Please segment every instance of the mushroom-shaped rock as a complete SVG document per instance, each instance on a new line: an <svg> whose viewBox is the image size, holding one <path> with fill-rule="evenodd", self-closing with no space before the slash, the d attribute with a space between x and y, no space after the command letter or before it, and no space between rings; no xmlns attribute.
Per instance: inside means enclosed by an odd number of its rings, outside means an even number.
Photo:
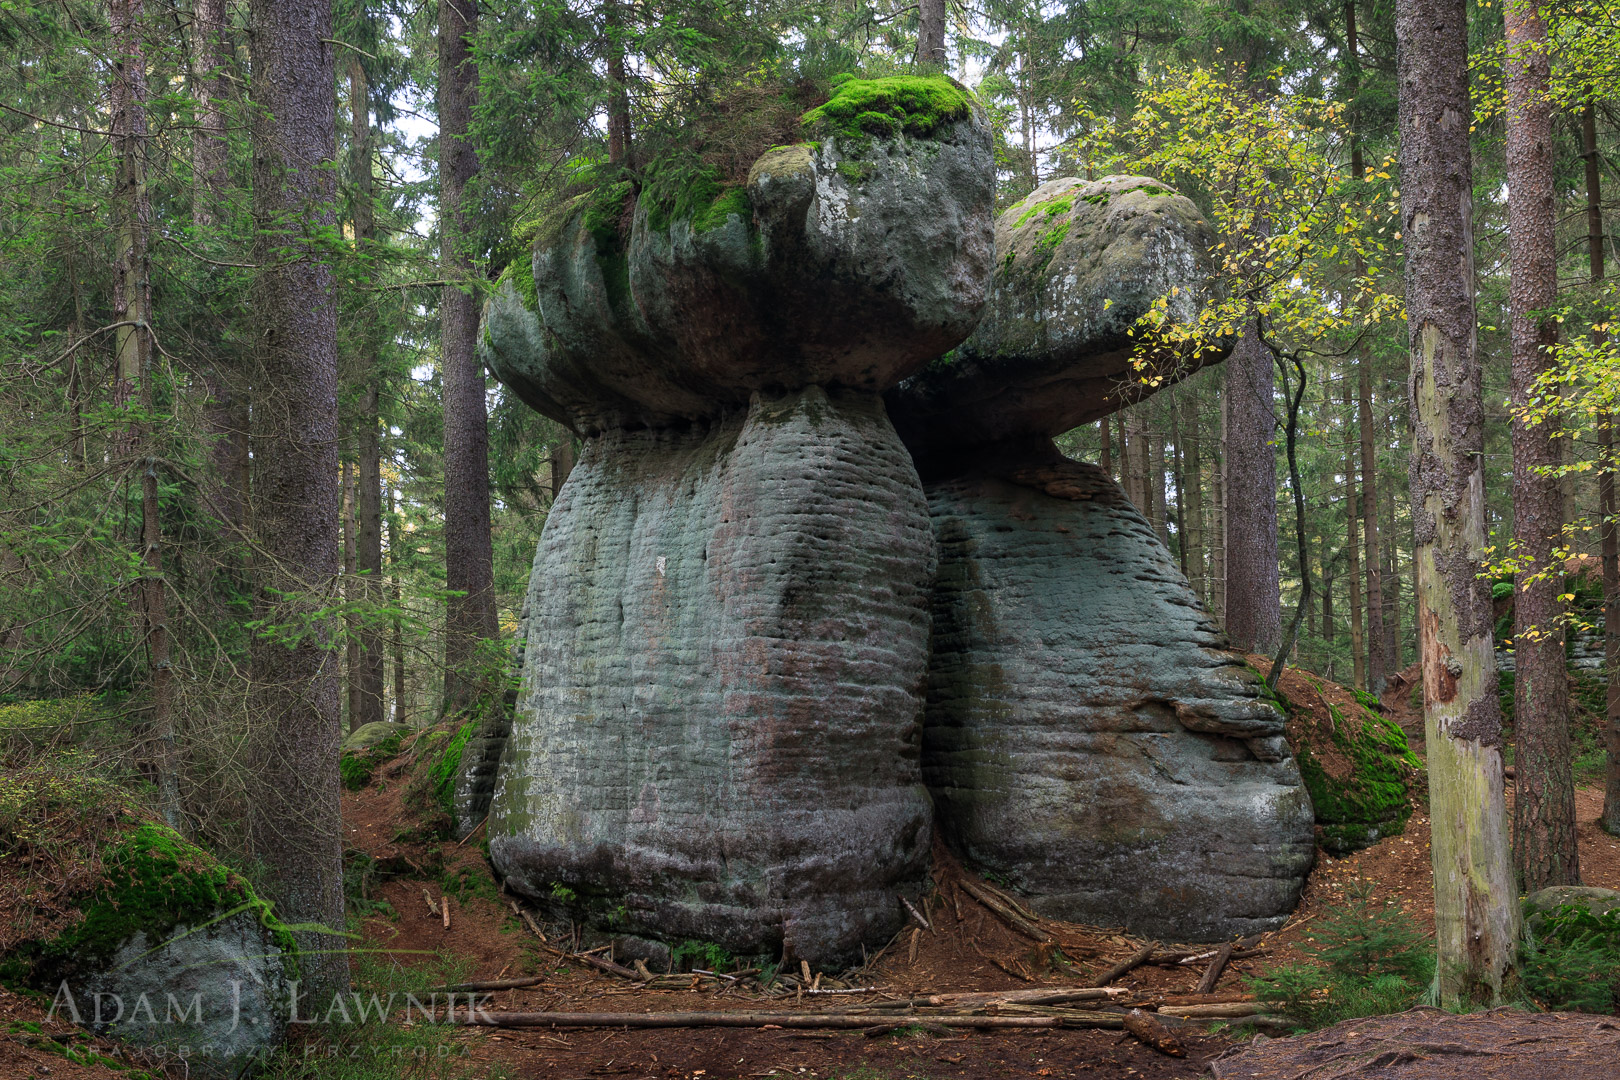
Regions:
<svg viewBox="0 0 1620 1080"><path fill-rule="evenodd" d="M922 764L942 836L975 867L1002 875L1042 914L1180 940L1215 940L1275 927L1295 905L1314 852L1312 804L1283 737L1285 717L1264 698L1261 684L1202 609L1169 553L1115 483L1095 466L1059 459L1054 450L1045 460L966 474L927 485L939 550Z"/></svg>
<svg viewBox="0 0 1620 1080"><path fill-rule="evenodd" d="M934 460L982 457L982 447L997 443L1037 443L1113 412L1150 392L1131 362L1140 341L1129 334L1137 320L1164 298L1170 318L1192 322L1212 287L1212 233L1191 201L1148 178L1114 175L1090 183L1071 178L1051 180L999 216L995 229L996 263L990 298L975 332L962 344L886 395L891 417L927 475ZM1225 354L1218 348L1189 356L1149 357L1153 372L1167 382Z"/></svg>
<svg viewBox="0 0 1620 1080"><path fill-rule="evenodd" d="M707 173L674 191L650 180L639 192L628 180L581 196L539 234L532 253L533 290L513 272L487 307L483 354L491 369L530 405L582 433L702 420L747 403L751 393L829 384L882 392L959 342L974 328L986 298L994 249L992 139L982 108L948 78L934 76L845 81L827 104L805 115L807 142L770 149L754 163L745 183L728 184Z"/></svg>
<svg viewBox="0 0 1620 1080"><path fill-rule="evenodd" d="M931 832L918 761L934 546L919 481L875 394L815 387L781 396L757 395L748 409L690 429L618 430L590 439L544 526L527 603L523 684L491 807L489 854L510 888L550 904L562 897L575 914L604 929L667 941L713 941L739 955L783 954L825 964L845 963L901 927L897 892L914 892L926 869Z"/></svg>

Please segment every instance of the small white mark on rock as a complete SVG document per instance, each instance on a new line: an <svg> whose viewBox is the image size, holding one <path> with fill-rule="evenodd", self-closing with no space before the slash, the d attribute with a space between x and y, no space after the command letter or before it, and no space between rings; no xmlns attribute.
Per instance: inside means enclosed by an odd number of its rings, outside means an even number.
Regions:
<svg viewBox="0 0 1620 1080"><path fill-rule="evenodd" d="M665 576L667 561L666 556L660 555L655 559L655 569L660 577Z"/></svg>

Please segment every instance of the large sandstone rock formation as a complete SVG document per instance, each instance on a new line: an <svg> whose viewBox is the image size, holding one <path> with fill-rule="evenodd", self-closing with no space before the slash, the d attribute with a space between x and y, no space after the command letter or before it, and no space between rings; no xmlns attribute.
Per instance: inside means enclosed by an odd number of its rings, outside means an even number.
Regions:
<svg viewBox="0 0 1620 1080"><path fill-rule="evenodd" d="M901 895L921 885L934 820L973 862L1008 875L1041 910L1191 939L1274 925L1293 905L1310 848L1310 808L1281 737L1282 720L1203 614L1158 541L1106 476L1058 457L1049 436L1134 398L1128 329L1149 305L1176 289L1170 315L1189 318L1208 279L1208 233L1188 201L1137 177L1047 185L992 227L990 138L982 114L955 84L939 78L847 82L809 121L818 140L766 152L743 183L664 202L619 189L593 193L539 232L531 270L506 281L486 308L484 351L491 368L528 403L586 436L584 452L546 522L520 630L524 682L492 797L490 855L513 888L636 938L713 940L733 950L838 963L899 928Z"/></svg>

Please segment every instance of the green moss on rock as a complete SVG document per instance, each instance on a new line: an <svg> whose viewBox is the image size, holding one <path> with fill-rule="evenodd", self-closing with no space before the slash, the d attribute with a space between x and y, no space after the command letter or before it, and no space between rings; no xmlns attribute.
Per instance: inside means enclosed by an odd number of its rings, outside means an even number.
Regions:
<svg viewBox="0 0 1620 1080"><path fill-rule="evenodd" d="M1395 723L1358 704L1352 717L1346 718L1336 705L1326 705L1333 722L1328 735L1335 750L1350 764L1347 775L1335 776L1309 744L1294 746L1300 770L1315 807L1319 842L1330 854L1343 855L1373 843L1382 837L1401 834L1410 815L1409 776L1421 764L1409 748L1404 734Z"/></svg>
<svg viewBox="0 0 1620 1080"><path fill-rule="evenodd" d="M512 283L516 292L526 309L533 314L539 314L538 292L531 265L527 259L511 261L502 272L497 282L497 288L508 280Z"/></svg>
<svg viewBox="0 0 1620 1080"><path fill-rule="evenodd" d="M842 82L826 103L805 113L800 123L814 133L854 142L874 137L892 138L902 134L925 138L934 135L940 128L969 117L973 103L965 90L943 75L913 76L908 75L866 80L853 77Z"/></svg>

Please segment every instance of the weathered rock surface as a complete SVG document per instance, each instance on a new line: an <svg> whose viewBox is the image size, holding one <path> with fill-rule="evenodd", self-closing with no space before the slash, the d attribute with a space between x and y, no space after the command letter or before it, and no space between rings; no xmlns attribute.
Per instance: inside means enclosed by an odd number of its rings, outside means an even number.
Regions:
<svg viewBox="0 0 1620 1080"><path fill-rule="evenodd" d="M49 940L27 942L6 960L8 969L52 996L60 1016L131 1045L152 1048L160 1057L176 1053L181 1044L192 1049L184 1064L191 1075L235 1077L249 1072L280 1044L291 1006L291 935L274 928L265 905L242 878L161 824L135 825L105 852L106 881L97 891L79 900L83 918Z"/></svg>
<svg viewBox="0 0 1620 1080"><path fill-rule="evenodd" d="M511 280L502 286L486 309L484 358L493 371L532 407L583 434L708 419L746 404L751 393L820 384L883 391L960 341L973 329L985 300L994 245L992 230L993 172L990 130L981 109L945 79L925 80L946 102L943 112L884 137L830 133L818 141L774 148L757 159L744 186L724 188L678 214L620 184L583 197L533 248L533 301Z"/></svg>
<svg viewBox="0 0 1620 1080"><path fill-rule="evenodd" d="M952 353L942 357L886 395L892 419L918 460L974 458L978 447L997 442L1038 442L1108 414L1152 392L1131 365L1136 340L1127 331L1162 297L1171 296L1167 317L1184 322L1194 319L1211 287L1213 235L1191 201L1145 177L1113 176L1090 182L1067 178L1050 181L998 217L995 229L996 262L989 302L973 334ZM1198 355L1152 358L1151 371L1167 383L1225 355L1219 350Z"/></svg>
<svg viewBox="0 0 1620 1080"><path fill-rule="evenodd" d="M414 730L407 725L381 721L366 724L346 735L340 745L340 752L360 752L369 750L381 743L390 740L397 740Z"/></svg>
<svg viewBox="0 0 1620 1080"><path fill-rule="evenodd" d="M510 887L543 901L571 894L621 931L672 940L702 938L743 954L776 952L836 964L899 929L901 912L894 896L921 881L929 848L929 804L918 769L919 718L928 639L928 590L934 571L933 540L917 475L874 394L814 388L779 396L757 395L748 408L695 428L607 432L590 440L546 522L530 588L523 688L490 813L490 855Z"/></svg>
<svg viewBox="0 0 1620 1080"><path fill-rule="evenodd" d="M1552 886L1535 892L1525 899L1524 904L1528 924L1532 931L1540 931L1545 924L1547 916L1555 914L1562 908L1569 907L1580 909L1597 918L1620 918L1620 890L1578 886Z"/></svg>
<svg viewBox="0 0 1620 1080"><path fill-rule="evenodd" d="M1115 483L1093 466L1063 460L1051 449L1047 458L933 482L925 487L940 548L923 750L924 771L943 836L976 867L1004 875L1043 914L1181 940L1217 939L1275 927L1294 906L1314 853L1311 804L1283 737L1284 718L1196 600L1169 554Z"/></svg>

